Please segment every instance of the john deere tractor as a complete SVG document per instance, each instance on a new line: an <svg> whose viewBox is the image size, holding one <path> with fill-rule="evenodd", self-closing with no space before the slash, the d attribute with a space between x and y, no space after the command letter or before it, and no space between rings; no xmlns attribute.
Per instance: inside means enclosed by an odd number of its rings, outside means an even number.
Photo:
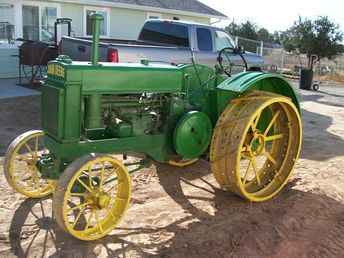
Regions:
<svg viewBox="0 0 344 258"><path fill-rule="evenodd" d="M290 84L275 74L247 71L231 76L233 52L241 52L232 48L220 51L219 64L213 68L194 63L175 65L144 60L140 63L98 63L99 28L102 17L95 13L93 20L93 49L91 62L74 62L67 56L61 56L48 64L48 77L42 88L42 130L29 131L16 138L9 147L5 159L4 170L8 183L18 192L30 198L40 198L53 194L53 211L59 226L75 237L82 240L95 240L105 236L116 227L124 215L130 202L131 190L130 173L153 161L179 166L186 166L201 158L209 159L212 171L221 188L233 192L244 199L253 202L262 202L270 199L280 192L287 182L300 152L302 135L299 100ZM138 162L127 164L121 162L130 156L139 157ZM128 167L134 165L136 169L129 171Z"/></svg>

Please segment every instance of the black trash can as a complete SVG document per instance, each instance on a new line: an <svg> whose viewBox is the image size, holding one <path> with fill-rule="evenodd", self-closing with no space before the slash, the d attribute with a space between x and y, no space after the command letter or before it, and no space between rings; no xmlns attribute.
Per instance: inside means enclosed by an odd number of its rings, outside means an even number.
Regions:
<svg viewBox="0 0 344 258"><path fill-rule="evenodd" d="M313 89L312 88L313 80L313 70L311 69L301 69L300 85L300 89L309 90Z"/></svg>

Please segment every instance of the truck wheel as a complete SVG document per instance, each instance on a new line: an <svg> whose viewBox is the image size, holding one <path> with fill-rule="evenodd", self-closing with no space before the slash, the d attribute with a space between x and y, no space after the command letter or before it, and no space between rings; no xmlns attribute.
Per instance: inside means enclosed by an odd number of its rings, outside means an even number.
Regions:
<svg viewBox="0 0 344 258"><path fill-rule="evenodd" d="M129 205L131 193L131 180L127 168L119 161L111 156L90 154L80 158L71 163L65 170L58 181L53 199L53 211L58 225L68 233L78 239L87 241L100 239L112 231L118 224L123 217Z"/></svg>
<svg viewBox="0 0 344 258"><path fill-rule="evenodd" d="M313 89L314 91L318 91L320 87L321 86L317 83L313 84Z"/></svg>
<svg viewBox="0 0 344 258"><path fill-rule="evenodd" d="M213 174L222 188L233 192L245 199L255 202L260 202L268 200L278 194L287 182L290 176L301 149L302 133L302 127L300 115L296 107L289 98L271 93L263 92L254 92L232 101L219 118L213 135L210 154L211 166Z"/></svg>
<svg viewBox="0 0 344 258"><path fill-rule="evenodd" d="M37 170L36 164L41 155L48 152L44 145L43 139L44 135L43 131L37 130L32 130L27 132L26 132L16 138L10 145L6 153L4 163L4 171L5 177L9 185L16 191L30 198L42 198L51 194L54 190L54 185L53 181L41 178L40 172Z"/></svg>

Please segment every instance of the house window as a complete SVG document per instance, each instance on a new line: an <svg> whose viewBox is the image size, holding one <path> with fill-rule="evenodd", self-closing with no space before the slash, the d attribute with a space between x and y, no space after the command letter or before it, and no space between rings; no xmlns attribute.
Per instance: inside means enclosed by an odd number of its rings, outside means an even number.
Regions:
<svg viewBox="0 0 344 258"><path fill-rule="evenodd" d="M108 36L109 34L109 10L107 9L97 8L92 7L88 8L85 8L85 27L86 36L91 36L92 34L92 22L91 18L92 14L97 13L102 15L104 19L105 20L101 21L100 30L100 35L103 36Z"/></svg>
<svg viewBox="0 0 344 258"><path fill-rule="evenodd" d="M39 29L39 6L31 6L23 5L22 9L23 23L23 37L25 40L29 40L38 41L40 36Z"/></svg>
<svg viewBox="0 0 344 258"><path fill-rule="evenodd" d="M57 17L57 8L53 7L45 7L43 8L42 9L42 17L41 36L41 40L44 41L54 41L54 27Z"/></svg>
<svg viewBox="0 0 344 258"><path fill-rule="evenodd" d="M10 4L0 4L0 43L13 43L14 39L14 32L15 34L14 28L15 30L14 23L15 25L14 16L14 6Z"/></svg>
<svg viewBox="0 0 344 258"><path fill-rule="evenodd" d="M147 19L162 19L162 14L158 13L147 13Z"/></svg>
<svg viewBox="0 0 344 258"><path fill-rule="evenodd" d="M23 35L23 39L28 40L32 40L36 41L39 40L47 42L51 42L54 41L54 25L56 20L58 16L59 7L55 5L38 3L31 5L23 5L22 8Z"/></svg>

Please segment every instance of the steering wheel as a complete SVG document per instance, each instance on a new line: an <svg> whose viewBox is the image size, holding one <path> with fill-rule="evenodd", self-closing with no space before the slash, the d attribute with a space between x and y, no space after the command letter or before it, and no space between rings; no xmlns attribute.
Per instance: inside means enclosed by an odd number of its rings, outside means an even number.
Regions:
<svg viewBox="0 0 344 258"><path fill-rule="evenodd" d="M246 69L244 70L248 70L248 65L246 60L243 55L243 52L238 48L234 48L229 47L222 49L219 53L218 57L218 61L221 69L224 73L230 77L231 77L232 73L232 68L235 67L242 67ZM243 62L243 64L242 65L238 64L232 62L231 57L231 56L235 55L239 55L241 58Z"/></svg>

